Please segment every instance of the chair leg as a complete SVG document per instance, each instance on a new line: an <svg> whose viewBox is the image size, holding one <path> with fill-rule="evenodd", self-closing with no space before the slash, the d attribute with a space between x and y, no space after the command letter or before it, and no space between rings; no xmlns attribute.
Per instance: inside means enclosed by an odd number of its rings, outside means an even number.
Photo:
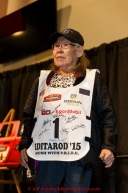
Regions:
<svg viewBox="0 0 128 193"><path fill-rule="evenodd" d="M11 170L12 174L16 187L18 193L22 193L19 182L16 175L15 174L15 170L13 169Z"/></svg>

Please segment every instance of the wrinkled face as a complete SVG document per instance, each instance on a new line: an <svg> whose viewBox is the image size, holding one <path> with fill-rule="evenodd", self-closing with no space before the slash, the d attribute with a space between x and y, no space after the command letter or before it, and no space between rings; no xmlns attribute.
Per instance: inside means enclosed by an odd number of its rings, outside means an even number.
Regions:
<svg viewBox="0 0 128 193"><path fill-rule="evenodd" d="M53 49L53 52L54 62L56 66L63 70L67 70L66 71L70 70L74 67L77 62L78 58L82 56L83 52L83 49L79 49L75 46L69 45L69 47L65 49L61 46L60 45L57 49ZM59 45L68 44L75 44L71 42L62 36L60 36L55 43L55 44Z"/></svg>

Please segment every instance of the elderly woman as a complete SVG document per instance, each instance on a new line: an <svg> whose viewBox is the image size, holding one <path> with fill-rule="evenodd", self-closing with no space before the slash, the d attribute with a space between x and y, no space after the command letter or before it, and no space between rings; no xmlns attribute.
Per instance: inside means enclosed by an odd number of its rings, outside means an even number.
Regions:
<svg viewBox="0 0 128 193"><path fill-rule="evenodd" d="M36 168L36 179L35 184L37 188L37 192L46 192L50 191L59 192L59 190L63 190L65 192L88 192L90 184L92 169L98 165L100 158L104 163L106 168L111 166L114 160L116 135L115 131L116 125L116 118L112 102L104 81L98 70L91 70L87 69L89 64L88 60L85 56L83 48L84 44L84 39L80 33L72 29L66 29L60 33L56 32L49 37L52 44L54 61L50 67L50 71L41 71L40 77L35 81L25 106L23 114L24 130L20 144L21 158L21 165L28 169L28 156L39 162ZM37 120L31 136L31 129L30 125L34 117ZM32 136L32 142L30 146L29 142ZM63 180L63 188L61 183Z"/></svg>

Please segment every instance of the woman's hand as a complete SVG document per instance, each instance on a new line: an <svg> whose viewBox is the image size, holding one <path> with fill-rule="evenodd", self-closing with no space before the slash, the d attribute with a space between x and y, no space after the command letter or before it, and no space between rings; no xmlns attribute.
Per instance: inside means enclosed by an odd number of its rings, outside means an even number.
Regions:
<svg viewBox="0 0 128 193"><path fill-rule="evenodd" d="M99 158L103 161L104 164L105 162L105 168L111 167L111 165L112 165L114 160L114 156L112 152L111 151L107 149L103 149L100 154Z"/></svg>
<svg viewBox="0 0 128 193"><path fill-rule="evenodd" d="M20 163L23 167L28 168L28 157L26 151L26 149L22 149L24 150L21 150L20 155Z"/></svg>

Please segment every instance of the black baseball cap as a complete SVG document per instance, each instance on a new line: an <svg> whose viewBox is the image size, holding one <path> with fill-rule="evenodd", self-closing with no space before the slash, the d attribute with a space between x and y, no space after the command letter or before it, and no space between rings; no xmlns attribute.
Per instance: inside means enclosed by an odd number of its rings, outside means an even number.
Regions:
<svg viewBox="0 0 128 193"><path fill-rule="evenodd" d="M69 28L70 29L66 29L59 33L60 32L55 32L52 34L51 35L49 38L49 39L52 44L55 43L55 42L59 36L63 36L64 37L68 40L72 42L77 43L82 46L84 45L84 40L81 34L77 31Z"/></svg>

